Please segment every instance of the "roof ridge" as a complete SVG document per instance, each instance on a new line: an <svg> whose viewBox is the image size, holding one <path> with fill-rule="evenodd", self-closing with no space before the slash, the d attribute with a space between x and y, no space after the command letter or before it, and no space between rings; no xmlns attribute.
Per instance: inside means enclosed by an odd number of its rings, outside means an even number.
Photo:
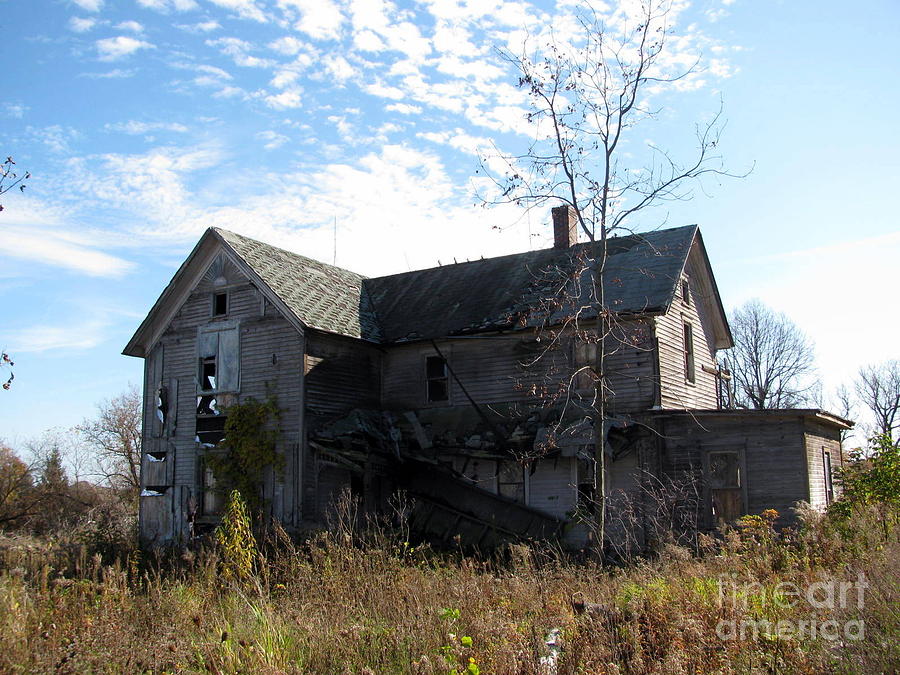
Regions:
<svg viewBox="0 0 900 675"><path fill-rule="evenodd" d="M225 239L230 236L265 246L302 260L307 263L312 263L353 275L362 280L370 278L360 273L343 267L324 262L268 242L241 234L221 227L211 226L209 229L214 231Z"/></svg>

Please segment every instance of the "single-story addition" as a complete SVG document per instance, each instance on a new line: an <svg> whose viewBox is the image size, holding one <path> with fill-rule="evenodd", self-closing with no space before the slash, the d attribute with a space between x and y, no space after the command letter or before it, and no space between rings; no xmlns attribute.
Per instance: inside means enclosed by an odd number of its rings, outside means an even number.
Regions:
<svg viewBox="0 0 900 675"><path fill-rule="evenodd" d="M269 514L292 530L325 526L339 494L349 491L368 513L390 513L392 496L402 490L411 505L411 524L422 536L488 547L513 539L559 537L574 548L585 544L591 532L579 517L595 501L593 434L590 411L594 388L591 366L596 352L597 303L590 303L590 268L598 253L594 243L578 243L572 213L561 207L553 210L555 243L552 248L374 278L369 278L218 228L207 230L143 321L123 353L145 359L140 529L145 542L182 542L218 522L223 501L208 460L223 437L230 405L274 397L281 412L276 445L284 460L280 469L270 469L258 489ZM852 423L820 410L741 411L728 409L728 374L717 365L716 352L732 347L732 337L699 228L689 226L609 239L604 285L610 337L606 368L609 394L604 430L611 537L646 541L664 501L674 499L702 527L771 507L785 513L800 499L822 508L835 496L830 471L843 461L839 434Z"/></svg>

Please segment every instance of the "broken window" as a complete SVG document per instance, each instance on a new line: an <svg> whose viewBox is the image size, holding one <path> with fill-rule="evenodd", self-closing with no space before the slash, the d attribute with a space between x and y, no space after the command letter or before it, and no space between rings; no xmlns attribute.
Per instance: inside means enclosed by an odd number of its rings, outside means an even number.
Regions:
<svg viewBox="0 0 900 675"><path fill-rule="evenodd" d="M447 363L443 358L436 356L427 356L426 360L427 402L440 402L449 400L449 381Z"/></svg>
<svg viewBox="0 0 900 675"><path fill-rule="evenodd" d="M525 503L524 476L524 469L518 462L504 461L500 463L498 474L498 491L500 495L514 500L521 503Z"/></svg>
<svg viewBox="0 0 900 675"><path fill-rule="evenodd" d="M240 355L238 326L229 322L221 322L201 328L198 335L198 355L199 359L198 390L204 392L237 392L239 387Z"/></svg>
<svg viewBox="0 0 900 675"><path fill-rule="evenodd" d="M685 322L683 330L684 346L684 367L685 377L687 381L693 383L695 380L695 364L694 351L693 328L690 323Z"/></svg>
<svg viewBox="0 0 900 675"><path fill-rule="evenodd" d="M227 314L228 306L228 294L225 292L218 292L213 294L213 316L224 316Z"/></svg>
<svg viewBox="0 0 900 675"><path fill-rule="evenodd" d="M591 512L595 508L596 485L595 464L594 459L586 456L590 450L586 449L579 453L577 472L577 488L578 492L577 497L577 505L580 511Z"/></svg>
<svg viewBox="0 0 900 675"><path fill-rule="evenodd" d="M202 416L198 413L196 428L196 434L195 441L203 447L210 448L214 447L224 438L225 430L226 416L222 415L214 416Z"/></svg>

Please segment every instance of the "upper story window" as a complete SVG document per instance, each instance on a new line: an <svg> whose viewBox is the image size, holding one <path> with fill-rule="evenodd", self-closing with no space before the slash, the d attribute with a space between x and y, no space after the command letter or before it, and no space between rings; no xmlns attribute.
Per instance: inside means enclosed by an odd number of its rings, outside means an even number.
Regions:
<svg viewBox="0 0 900 675"><path fill-rule="evenodd" d="M443 402L449 400L449 380L447 364L445 360L438 356L427 356L425 365L426 369L426 394L427 402Z"/></svg>
<svg viewBox="0 0 900 675"><path fill-rule="evenodd" d="M691 292L689 279L685 278L682 278L681 283L681 290L682 302L686 305L690 305L692 300L691 299Z"/></svg>
<svg viewBox="0 0 900 675"><path fill-rule="evenodd" d="M212 312L213 316L225 316L228 312L228 292L217 292L213 294L212 301Z"/></svg>
<svg viewBox="0 0 900 675"><path fill-rule="evenodd" d="M684 369L685 379L692 384L695 380L695 362L694 347L693 328L690 323L685 322L683 326L684 358Z"/></svg>

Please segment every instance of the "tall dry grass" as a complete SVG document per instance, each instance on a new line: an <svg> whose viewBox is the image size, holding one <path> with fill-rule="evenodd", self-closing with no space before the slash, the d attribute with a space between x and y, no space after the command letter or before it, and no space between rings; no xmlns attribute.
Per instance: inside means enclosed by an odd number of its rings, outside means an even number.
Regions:
<svg viewBox="0 0 900 675"><path fill-rule="evenodd" d="M608 568L545 548L518 546L490 559L410 547L404 536L382 529L360 533L349 521L298 544L276 528L267 537L251 579L225 583L215 549L147 554L134 549L112 558L75 541L4 538L0 545L0 671L14 673L164 673L187 672L242 673L664 673L891 673L900 666L897 630L900 545L896 531L884 531L879 513L870 511L839 528L813 513L805 513L803 528L778 534L763 517L719 539L705 539L699 556L671 544L656 557ZM775 620L864 620L865 634L861 640L800 639L761 635L722 639L716 632L721 621L768 618ZM782 581L802 587L824 579L855 580L862 571L868 581L863 608L812 609L806 602L787 609L776 602ZM559 650L550 650L544 640L552 629L559 629ZM582 614L573 609L572 596L587 603Z"/></svg>

